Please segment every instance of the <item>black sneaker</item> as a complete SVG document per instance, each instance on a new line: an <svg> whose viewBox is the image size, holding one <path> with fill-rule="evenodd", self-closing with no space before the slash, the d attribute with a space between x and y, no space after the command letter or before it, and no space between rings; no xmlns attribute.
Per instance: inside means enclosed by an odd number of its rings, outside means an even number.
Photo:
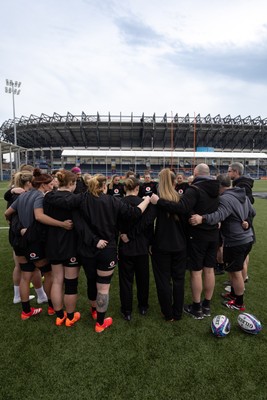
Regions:
<svg viewBox="0 0 267 400"><path fill-rule="evenodd" d="M129 321L131 321L131 313L129 312L122 312L122 316L124 320Z"/></svg>
<svg viewBox="0 0 267 400"><path fill-rule="evenodd" d="M199 320L204 318L204 315L201 309L200 310L196 310L193 308L193 304L188 304L190 305L184 305L184 312L191 315L194 319L199 319Z"/></svg>
<svg viewBox="0 0 267 400"><path fill-rule="evenodd" d="M206 317L210 317L211 315L211 311L210 307L204 307L202 304L202 308L203 316Z"/></svg>
<svg viewBox="0 0 267 400"><path fill-rule="evenodd" d="M146 307L139 307L139 311L140 315L145 316L147 314L148 310L148 308Z"/></svg>

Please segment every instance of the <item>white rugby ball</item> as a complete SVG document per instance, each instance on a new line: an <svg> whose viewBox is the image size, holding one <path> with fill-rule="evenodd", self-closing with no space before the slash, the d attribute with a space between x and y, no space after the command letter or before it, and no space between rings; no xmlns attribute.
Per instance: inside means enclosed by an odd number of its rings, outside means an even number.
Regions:
<svg viewBox="0 0 267 400"><path fill-rule="evenodd" d="M224 337L229 334L231 326L230 323L229 319L226 316L222 315L218 315L214 317L211 323L211 330L213 334L217 337Z"/></svg>
<svg viewBox="0 0 267 400"><path fill-rule="evenodd" d="M242 330L246 332L247 333L254 334L254 335L259 333L262 329L262 327L261 323L254 315L247 313L240 313L237 319L238 324Z"/></svg>

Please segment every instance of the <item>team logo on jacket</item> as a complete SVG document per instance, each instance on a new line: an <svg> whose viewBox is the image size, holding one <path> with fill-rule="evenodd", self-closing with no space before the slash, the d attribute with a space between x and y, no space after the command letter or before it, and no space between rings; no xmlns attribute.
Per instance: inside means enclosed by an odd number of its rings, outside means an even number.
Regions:
<svg viewBox="0 0 267 400"><path fill-rule="evenodd" d="M70 259L70 263L73 264L77 262L77 261L76 257L71 257Z"/></svg>
<svg viewBox="0 0 267 400"><path fill-rule="evenodd" d="M117 194L119 193L119 190L118 189L114 189L114 193Z"/></svg>
<svg viewBox="0 0 267 400"><path fill-rule="evenodd" d="M182 190L184 189L179 189L178 194L182 195L184 191Z"/></svg>
<svg viewBox="0 0 267 400"><path fill-rule="evenodd" d="M144 189L148 192L152 190L151 189L150 187L146 187L146 189Z"/></svg>

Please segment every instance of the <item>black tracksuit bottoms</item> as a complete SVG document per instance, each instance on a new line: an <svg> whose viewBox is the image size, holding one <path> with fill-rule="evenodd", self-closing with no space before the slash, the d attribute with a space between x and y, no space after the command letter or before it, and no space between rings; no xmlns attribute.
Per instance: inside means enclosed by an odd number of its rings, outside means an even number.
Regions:
<svg viewBox="0 0 267 400"><path fill-rule="evenodd" d="M162 313L166 320L175 319L180 319L183 311L184 297L185 272L186 268L186 250L179 252L162 252L158 250L153 250L152 257L152 264L156 285L158 298Z"/></svg>
<svg viewBox="0 0 267 400"><path fill-rule="evenodd" d="M137 295L138 305L139 308L143 307L147 309L148 305L149 289L149 254L134 256L127 256L120 254L118 263L119 273L120 300L121 302L121 311L124 313L132 313L133 295L133 287L134 277L135 275Z"/></svg>

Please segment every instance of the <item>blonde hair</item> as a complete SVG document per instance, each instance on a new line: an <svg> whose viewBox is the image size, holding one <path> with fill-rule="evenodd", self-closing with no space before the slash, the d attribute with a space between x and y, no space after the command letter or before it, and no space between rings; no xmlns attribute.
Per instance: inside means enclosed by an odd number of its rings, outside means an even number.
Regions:
<svg viewBox="0 0 267 400"><path fill-rule="evenodd" d="M107 180L105 176L101 174L96 174L98 175L94 175L88 182L88 189L91 194L96 197L99 197L100 194L104 192L104 185L106 184Z"/></svg>
<svg viewBox="0 0 267 400"><path fill-rule="evenodd" d="M158 184L159 190L159 197L166 200L171 201L177 202L181 199L177 191L175 190L174 185L176 177L174 173L168 168L162 169L159 175L159 186Z"/></svg>
<svg viewBox="0 0 267 400"><path fill-rule="evenodd" d="M33 178L33 176L32 172L26 170L24 171L20 171L16 173L15 172L14 179L14 186L17 187L24 188L24 187L27 182L31 182Z"/></svg>
<svg viewBox="0 0 267 400"><path fill-rule="evenodd" d="M91 178L92 180L92 175L88 173L85 173L83 176L84 182L88 188L88 183Z"/></svg>
<svg viewBox="0 0 267 400"><path fill-rule="evenodd" d="M140 186L140 182L137 178L133 177L132 177L125 179L124 186L126 191L132 191L138 186Z"/></svg>
<svg viewBox="0 0 267 400"><path fill-rule="evenodd" d="M20 167L19 171L27 171L32 172L34 171L34 167L31 165L26 164L22 164Z"/></svg>

